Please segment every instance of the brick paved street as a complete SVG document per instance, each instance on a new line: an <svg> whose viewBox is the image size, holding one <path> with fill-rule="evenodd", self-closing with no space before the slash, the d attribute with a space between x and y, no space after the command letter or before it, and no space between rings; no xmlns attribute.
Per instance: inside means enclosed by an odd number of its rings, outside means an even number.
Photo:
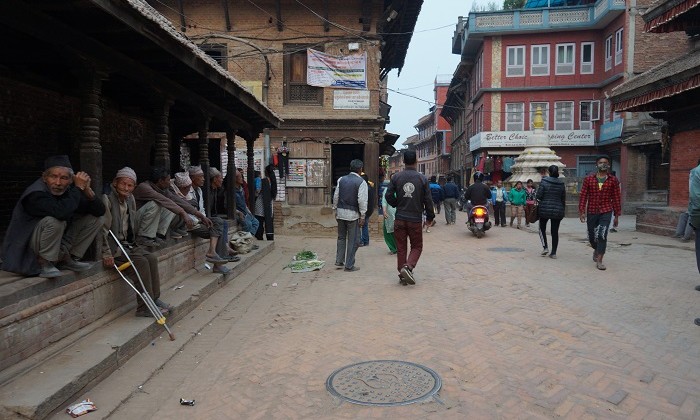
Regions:
<svg viewBox="0 0 700 420"><path fill-rule="evenodd" d="M347 273L334 268L335 239L280 237L271 255L217 293L222 306L192 312L219 310L220 314L145 382L135 382L158 348L173 345L162 341L141 351L123 367L87 394L100 406L116 388L131 388L135 391L110 417L117 419L149 418L168 419L450 418L587 418L700 419L700 328L692 323L700 314L700 293L693 289L700 281L695 264L692 243L634 232L634 216L624 216L619 233L611 233L605 273L596 269L584 239L586 226L573 219L564 220L558 260L540 257L539 239L535 231L495 227L480 241L467 232L460 212L456 226L444 226L444 215L438 215L438 223L425 238L425 249L416 272L417 286L399 286L393 256L389 256L382 240L373 236L371 245L358 251L359 272ZM444 382L438 398L421 403L396 407L367 407L339 401L326 392L325 381L335 369L357 362L379 359L398 359L422 364L436 371ZM319 272L293 274L281 268L301 249L314 249L329 264ZM186 319L174 326L180 338L188 334ZM196 399L195 407L179 406L179 397ZM236 295L231 292L247 277L251 284ZM496 252L499 247L518 248L513 252ZM97 411L87 417L96 418L110 413Z"/></svg>

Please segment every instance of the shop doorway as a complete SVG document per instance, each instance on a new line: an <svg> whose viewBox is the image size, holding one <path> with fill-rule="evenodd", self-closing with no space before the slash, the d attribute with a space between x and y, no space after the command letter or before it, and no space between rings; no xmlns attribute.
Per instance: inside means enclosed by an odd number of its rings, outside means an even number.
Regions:
<svg viewBox="0 0 700 420"><path fill-rule="evenodd" d="M332 199L338 179L350 172L350 162L354 159L364 160L364 144L333 144L331 147L331 196Z"/></svg>

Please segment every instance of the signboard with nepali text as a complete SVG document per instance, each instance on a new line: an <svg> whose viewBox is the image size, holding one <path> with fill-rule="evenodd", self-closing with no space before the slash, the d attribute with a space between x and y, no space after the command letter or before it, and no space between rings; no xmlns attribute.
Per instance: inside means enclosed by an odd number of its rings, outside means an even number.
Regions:
<svg viewBox="0 0 700 420"><path fill-rule="evenodd" d="M526 143L532 132L526 131L499 131L495 132L481 132L470 138L470 152L482 148L491 148L526 147ZM595 138L595 130L556 130L547 132L550 147L573 146L593 146Z"/></svg>
<svg viewBox="0 0 700 420"><path fill-rule="evenodd" d="M366 66L366 53L346 56L334 56L311 49L307 49L307 84L312 86L323 87L358 89L367 89Z"/></svg>
<svg viewBox="0 0 700 420"><path fill-rule="evenodd" d="M344 90L338 89L333 91L333 109L337 109L354 110L363 109L367 110L370 109L370 90Z"/></svg>

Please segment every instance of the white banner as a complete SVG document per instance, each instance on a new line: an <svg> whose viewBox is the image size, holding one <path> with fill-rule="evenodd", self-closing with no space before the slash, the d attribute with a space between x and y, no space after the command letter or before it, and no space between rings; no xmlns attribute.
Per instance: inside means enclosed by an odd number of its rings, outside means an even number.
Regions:
<svg viewBox="0 0 700 420"><path fill-rule="evenodd" d="M370 90L353 90L337 89L333 91L334 95L333 100L333 108L341 110L343 109L347 110L370 109Z"/></svg>
<svg viewBox="0 0 700 420"><path fill-rule="evenodd" d="M307 49L307 84L313 86L358 89L367 89L366 66L366 53L347 56L333 56L311 49Z"/></svg>
<svg viewBox="0 0 700 420"><path fill-rule="evenodd" d="M470 138L470 152L481 148L526 147L526 143L529 136L533 132L523 131L499 131L495 132L481 132ZM573 146L593 146L595 138L595 130L558 130L556 131L547 131L548 138L550 147Z"/></svg>

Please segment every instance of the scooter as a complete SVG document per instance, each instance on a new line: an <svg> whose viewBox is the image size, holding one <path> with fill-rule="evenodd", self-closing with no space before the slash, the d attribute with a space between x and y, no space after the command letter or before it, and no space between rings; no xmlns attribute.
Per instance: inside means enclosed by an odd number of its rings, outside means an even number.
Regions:
<svg viewBox="0 0 700 420"><path fill-rule="evenodd" d="M491 228L492 224L489 220L489 212L487 207L482 205L473 206L469 212L469 217L467 223L470 231L478 238L482 238L485 234L485 232Z"/></svg>

